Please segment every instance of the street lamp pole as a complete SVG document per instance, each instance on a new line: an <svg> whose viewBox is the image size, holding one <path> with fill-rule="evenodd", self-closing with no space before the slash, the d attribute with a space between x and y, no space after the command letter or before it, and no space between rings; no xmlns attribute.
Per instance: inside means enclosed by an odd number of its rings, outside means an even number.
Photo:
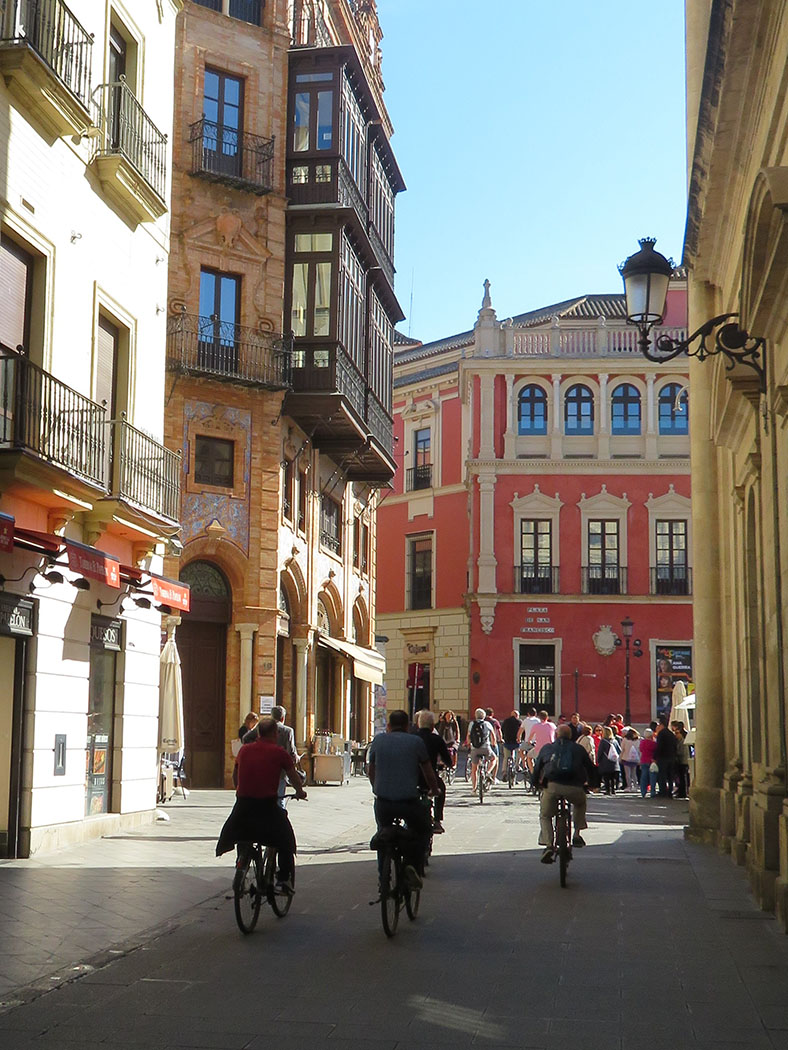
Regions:
<svg viewBox="0 0 788 1050"><path fill-rule="evenodd" d="M625 674L624 678L625 690L625 710L624 719L627 726L631 726L630 681L630 643L633 633L634 627L634 623L628 615L621 623L622 633L624 639L625 649ZM635 647L632 654L636 657L641 657L643 654L640 646L641 644L639 639L635 639L634 644Z"/></svg>

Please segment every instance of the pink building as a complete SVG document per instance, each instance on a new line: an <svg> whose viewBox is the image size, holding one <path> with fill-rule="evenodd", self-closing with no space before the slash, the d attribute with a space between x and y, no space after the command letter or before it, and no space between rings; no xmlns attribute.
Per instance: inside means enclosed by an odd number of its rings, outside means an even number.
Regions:
<svg viewBox="0 0 788 1050"><path fill-rule="evenodd" d="M399 467L393 491L378 509L378 631L387 638L387 705L447 709L464 714L481 704L501 713L533 705L557 715L579 711L588 720L629 709L634 724L645 723L668 706L674 683L692 679L692 563L687 373L686 364L654 365L637 352L637 332L625 321L623 294L587 295L499 322L487 285L474 329L430 344L402 344L394 360L394 415ZM684 334L687 283L678 271L671 287L664 331ZM633 623L628 646L622 621Z"/></svg>

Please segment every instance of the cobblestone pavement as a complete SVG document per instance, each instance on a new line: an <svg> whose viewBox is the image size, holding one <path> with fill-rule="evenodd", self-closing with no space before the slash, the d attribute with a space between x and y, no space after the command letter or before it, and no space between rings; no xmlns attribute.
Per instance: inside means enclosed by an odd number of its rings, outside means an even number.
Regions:
<svg viewBox="0 0 788 1050"><path fill-rule="evenodd" d="M99 1046L190 1050L197 1047L302 1050L307 1043L366 1050L417 1050L446 1046L554 1048L576 1045L584 1050L682 1050L686 1047L788 1050L788 941L772 918L753 907L742 872L714 851L683 841L686 804L622 795L590 801L588 847L575 853L566 890L559 889L557 869L538 863L536 803L517 788L498 787L481 807L462 781L454 785L416 923L403 918L394 940L384 938L378 909L367 906L374 895L375 865L367 847L373 820L368 786L360 778L343 787L312 788L309 802L290 809L299 840L298 894L284 922L264 908L256 933L244 938L235 925L229 887L232 859L212 857L216 833L233 800L228 792L197 792L167 808L170 823L27 861L0 862L0 925L3 1010L0 1016L2 1050Z"/></svg>

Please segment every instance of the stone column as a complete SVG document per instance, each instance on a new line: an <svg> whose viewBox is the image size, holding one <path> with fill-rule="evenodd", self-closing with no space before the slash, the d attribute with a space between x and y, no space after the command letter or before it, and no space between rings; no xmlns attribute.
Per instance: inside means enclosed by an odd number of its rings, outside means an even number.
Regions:
<svg viewBox="0 0 788 1050"><path fill-rule="evenodd" d="M308 742L307 703L307 686L308 660L310 645L308 638L293 638L293 644L295 651L295 689L296 707L293 720L296 740L299 747L304 747Z"/></svg>
<svg viewBox="0 0 788 1050"><path fill-rule="evenodd" d="M650 373L646 377L647 390L646 399L646 430L645 453L646 459L652 460L656 459L658 454L657 443L655 388L655 375Z"/></svg>
<svg viewBox="0 0 788 1050"><path fill-rule="evenodd" d="M690 797L690 835L715 839L720 825L720 794L725 765L723 721L720 712L723 695L720 608L720 559L717 462L717 450L710 436L710 422L714 361L701 362L694 357L690 363L690 401L693 534L704 539L694 548L694 652L697 701L695 778ZM717 312L712 287L702 282L689 281L689 327L691 331Z"/></svg>
<svg viewBox="0 0 788 1050"><path fill-rule="evenodd" d="M562 439L561 384L561 374L551 374L553 390L552 423L551 434L551 459L561 459L562 455Z"/></svg>
<svg viewBox="0 0 788 1050"><path fill-rule="evenodd" d="M516 439L514 416L513 393L513 388L514 378L512 374L505 375L506 389L506 427L504 437L504 459L514 458L515 453Z"/></svg>
<svg viewBox="0 0 788 1050"><path fill-rule="evenodd" d="M253 640L255 633L258 629L258 625L251 623L239 623L234 626L240 636L239 696L239 725L243 723L244 718L249 711L254 709L252 703Z"/></svg>
<svg viewBox="0 0 788 1050"><path fill-rule="evenodd" d="M610 455L610 429L608 407L608 374L599 373L599 424L598 447L598 456L600 460L608 459Z"/></svg>
<svg viewBox="0 0 788 1050"><path fill-rule="evenodd" d="M496 593L496 571L497 563L494 551L494 495L496 480L496 474L481 474L478 479L480 496L479 511L479 541L478 574L478 588L481 593Z"/></svg>
<svg viewBox="0 0 788 1050"><path fill-rule="evenodd" d="M480 438L479 459L495 459L494 436L494 374L487 372L482 372L480 376Z"/></svg>

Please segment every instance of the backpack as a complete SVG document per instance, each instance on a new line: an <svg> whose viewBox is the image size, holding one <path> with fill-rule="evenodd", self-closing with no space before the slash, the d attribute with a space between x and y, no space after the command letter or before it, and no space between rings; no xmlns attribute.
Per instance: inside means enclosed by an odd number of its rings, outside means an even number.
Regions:
<svg viewBox="0 0 788 1050"><path fill-rule="evenodd" d="M550 768L550 779L565 780L571 776L573 768L573 750L571 746L571 741L562 739L555 742Z"/></svg>
<svg viewBox="0 0 788 1050"><path fill-rule="evenodd" d="M469 737L470 743L473 748L480 748L484 747L486 739L484 728L484 722L474 720L471 724L469 732Z"/></svg>

